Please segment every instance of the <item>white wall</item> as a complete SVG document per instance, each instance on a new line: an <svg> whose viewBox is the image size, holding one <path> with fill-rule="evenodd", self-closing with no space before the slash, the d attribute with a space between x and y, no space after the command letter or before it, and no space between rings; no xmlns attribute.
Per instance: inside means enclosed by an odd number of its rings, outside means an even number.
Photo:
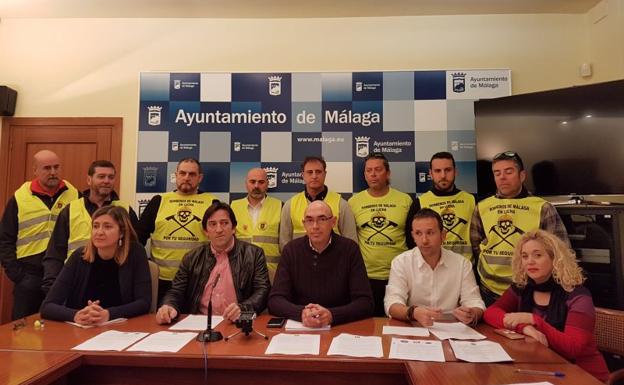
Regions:
<svg viewBox="0 0 624 385"><path fill-rule="evenodd" d="M578 67L581 62L591 60L590 37L586 15L514 15L304 19L3 19L0 24L0 82L19 91L16 117L121 116L124 122L121 186L121 198L130 200L134 195L137 127L138 75L140 71L156 70L175 71L332 71L476 68L508 68L512 70L513 93L521 93L586 83L594 80L579 78ZM601 77L624 77L622 70L602 71L602 64L612 61L608 50L601 50L599 61L594 62L597 74L600 67Z"/></svg>

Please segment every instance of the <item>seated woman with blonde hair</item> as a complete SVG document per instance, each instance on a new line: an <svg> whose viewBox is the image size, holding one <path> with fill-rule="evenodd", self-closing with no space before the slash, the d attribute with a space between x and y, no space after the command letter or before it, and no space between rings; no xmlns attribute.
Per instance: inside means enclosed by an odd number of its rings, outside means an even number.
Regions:
<svg viewBox="0 0 624 385"><path fill-rule="evenodd" d="M566 244L553 234L542 230L535 230L524 234L515 248L511 263L513 283L496 302L485 311L484 320L490 325L496 328L506 328L533 338L552 349L602 381L606 381L609 375L605 362L598 350L593 335L595 319L595 310L590 291L582 286L584 279L581 268L577 265L574 252L568 248Z"/></svg>
<svg viewBox="0 0 624 385"><path fill-rule="evenodd" d="M106 206L96 210L92 217L91 241L84 247L77 249L68 259L41 306L41 316L46 319L62 321L72 321L82 325L96 325L117 318L128 318L148 313L151 303L151 279L145 250L137 241L137 236L131 225L128 213L122 207Z"/></svg>

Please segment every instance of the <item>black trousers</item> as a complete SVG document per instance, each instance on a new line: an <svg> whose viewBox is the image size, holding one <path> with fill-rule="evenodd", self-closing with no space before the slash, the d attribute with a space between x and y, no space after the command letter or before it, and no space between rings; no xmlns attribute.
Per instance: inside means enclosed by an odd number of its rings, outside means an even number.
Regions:
<svg viewBox="0 0 624 385"><path fill-rule="evenodd" d="M42 282L42 274L40 275L30 273L26 273L20 281L14 284L13 295L14 299L12 313L12 319L16 320L38 312L44 298L44 294L41 288Z"/></svg>
<svg viewBox="0 0 624 385"><path fill-rule="evenodd" d="M369 281L371 288L372 292L375 306L374 317L385 317L384 304L384 300L386 287L388 283L388 280L384 280L370 279L369 277Z"/></svg>

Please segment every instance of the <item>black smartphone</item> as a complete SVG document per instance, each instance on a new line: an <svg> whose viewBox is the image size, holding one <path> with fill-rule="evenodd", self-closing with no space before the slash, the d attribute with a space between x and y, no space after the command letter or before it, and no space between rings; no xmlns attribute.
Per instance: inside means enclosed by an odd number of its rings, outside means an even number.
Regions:
<svg viewBox="0 0 624 385"><path fill-rule="evenodd" d="M275 318L270 318L267 324L267 328L282 328L284 325L286 321L286 318L282 317L273 317Z"/></svg>

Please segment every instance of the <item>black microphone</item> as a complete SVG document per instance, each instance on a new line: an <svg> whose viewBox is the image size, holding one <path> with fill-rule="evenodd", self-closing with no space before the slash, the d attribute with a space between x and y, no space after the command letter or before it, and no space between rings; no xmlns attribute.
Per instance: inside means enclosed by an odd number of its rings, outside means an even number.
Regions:
<svg viewBox="0 0 624 385"><path fill-rule="evenodd" d="M220 274L218 273L213 283L207 307L207 328L203 331L198 334L196 340L200 342L215 342L221 340L223 337L221 333L217 331L212 331L212 324L211 320L212 316L212 306L211 299L215 288L220 278Z"/></svg>

